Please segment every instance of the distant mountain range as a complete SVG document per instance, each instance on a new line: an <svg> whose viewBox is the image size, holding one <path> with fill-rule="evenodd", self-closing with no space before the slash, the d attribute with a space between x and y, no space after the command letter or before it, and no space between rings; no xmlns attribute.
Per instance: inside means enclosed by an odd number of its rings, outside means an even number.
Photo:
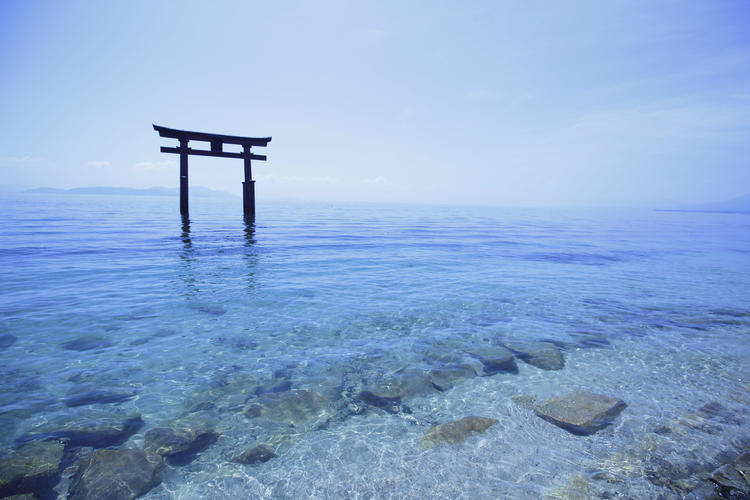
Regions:
<svg viewBox="0 0 750 500"><path fill-rule="evenodd" d="M24 190L28 193L45 194L77 194L100 195L129 195L152 196L179 196L179 188L154 187L146 189L119 187L83 187L68 189L64 189L43 187ZM190 197L229 197L236 198L235 195L227 192L198 186L190 186Z"/></svg>
<svg viewBox="0 0 750 500"><path fill-rule="evenodd" d="M658 209L661 211L678 211L701 212L745 213L750 213L750 193L742 196L725 201L692 205L688 205L681 207Z"/></svg>

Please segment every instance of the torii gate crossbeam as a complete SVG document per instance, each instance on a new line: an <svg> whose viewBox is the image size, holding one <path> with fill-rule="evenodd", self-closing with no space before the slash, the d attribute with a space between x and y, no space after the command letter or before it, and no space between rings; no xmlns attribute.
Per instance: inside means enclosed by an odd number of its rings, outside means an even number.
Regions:
<svg viewBox="0 0 750 500"><path fill-rule="evenodd" d="M245 137L179 130L153 125L154 130L158 132L160 137L172 138L179 140L179 147L161 147L161 152L180 154L180 214L187 217L189 213L188 200L188 156L193 155L229 158L239 158L244 160L243 203L244 215L255 216L255 202L254 179L252 181L251 160L266 161L267 156L254 154L250 151L253 146L265 148L272 137L261 138ZM190 140L210 143L210 150L189 148ZM242 152L226 152L223 148L224 144L242 145Z"/></svg>

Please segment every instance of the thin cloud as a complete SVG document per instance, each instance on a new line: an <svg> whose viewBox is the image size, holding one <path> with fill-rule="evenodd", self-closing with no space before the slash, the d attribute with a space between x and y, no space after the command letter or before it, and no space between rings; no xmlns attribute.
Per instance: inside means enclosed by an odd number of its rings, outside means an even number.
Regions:
<svg viewBox="0 0 750 500"><path fill-rule="evenodd" d="M107 161L88 161L86 165L91 167L100 168L107 167L111 165L111 162Z"/></svg>
<svg viewBox="0 0 750 500"><path fill-rule="evenodd" d="M41 161L41 157L27 156L6 156L4 157L0 157L0 163L32 163Z"/></svg>
<svg viewBox="0 0 750 500"><path fill-rule="evenodd" d="M267 174L263 175L258 175L259 180L297 183L314 184L338 184L342 182L342 179L336 177L324 176L306 176L286 175Z"/></svg>
<svg viewBox="0 0 750 500"><path fill-rule="evenodd" d="M389 182L387 178L383 176L376 176L378 177L370 178L366 178L361 181L363 184L367 184L371 185L376 184L388 184Z"/></svg>
<svg viewBox="0 0 750 500"><path fill-rule="evenodd" d="M165 161L151 162L138 162L133 164L133 168L140 170L153 170L167 168L174 168L179 164L175 161L171 160L163 160Z"/></svg>

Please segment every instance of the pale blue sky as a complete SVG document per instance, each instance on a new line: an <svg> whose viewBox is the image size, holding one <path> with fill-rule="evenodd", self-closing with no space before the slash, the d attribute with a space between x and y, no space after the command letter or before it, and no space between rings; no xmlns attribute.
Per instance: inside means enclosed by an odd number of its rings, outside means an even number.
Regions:
<svg viewBox="0 0 750 500"><path fill-rule="evenodd" d="M63 187L109 185L141 187L178 185L177 158L158 152L164 143L151 128L152 123L183 129L274 138L266 151L270 161L254 165L258 197L512 205L603 204L659 204L664 201L699 202L733 197L750 191L750 1L661 1L315 2L95 1L47 2L0 0L0 183ZM240 160L191 157L190 183L239 193L243 167Z"/></svg>

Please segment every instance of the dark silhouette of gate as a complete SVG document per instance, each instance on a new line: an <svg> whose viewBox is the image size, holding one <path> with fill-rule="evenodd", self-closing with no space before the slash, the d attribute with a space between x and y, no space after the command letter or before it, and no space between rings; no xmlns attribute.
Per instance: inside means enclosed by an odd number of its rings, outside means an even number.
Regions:
<svg viewBox="0 0 750 500"><path fill-rule="evenodd" d="M208 156L230 158L239 158L244 160L243 205L244 215L249 216L255 216L255 202L254 179L252 181L251 160L266 161L267 156L254 154L250 151L253 146L265 148L272 137L261 138L243 137L179 130L153 125L154 130L158 132L160 137L173 138L179 141L179 147L161 147L161 152L179 154L180 158L180 213L184 216L188 216L188 155ZM210 143L210 150L189 148L190 140ZM223 144L242 145L242 152L227 152L223 150Z"/></svg>

